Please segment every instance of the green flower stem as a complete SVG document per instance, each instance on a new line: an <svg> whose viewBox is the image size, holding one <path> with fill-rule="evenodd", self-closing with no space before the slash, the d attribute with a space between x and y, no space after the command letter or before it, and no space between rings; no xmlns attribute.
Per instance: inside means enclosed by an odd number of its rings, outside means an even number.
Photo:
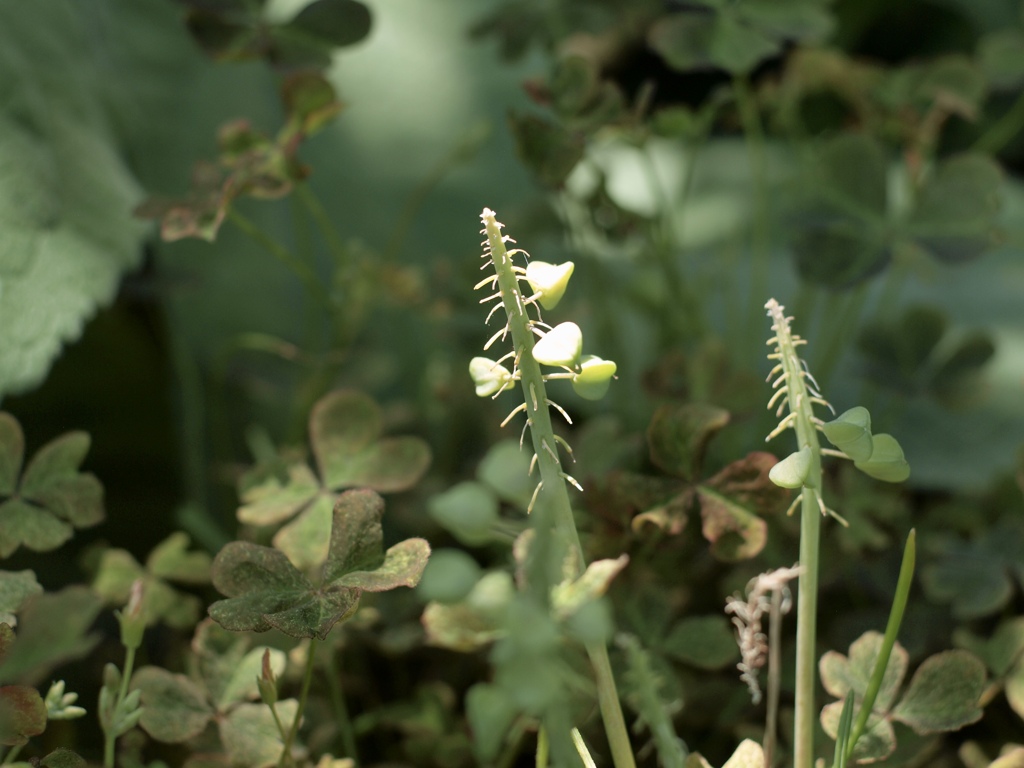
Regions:
<svg viewBox="0 0 1024 768"><path fill-rule="evenodd" d="M133 671L136 648L128 646L126 650L125 663L121 678L121 682L117 697L112 710L117 713L128 693L129 684ZM115 762L115 746L117 735L113 730L105 733L104 746L104 768L114 768Z"/></svg>
<svg viewBox="0 0 1024 768"><path fill-rule="evenodd" d="M341 675L334 652L332 649L326 656L325 662L329 692L335 719L339 732L343 752L340 756L351 758L358 765L359 761L354 730L344 697L340 681Z"/></svg>
<svg viewBox="0 0 1024 768"><path fill-rule="evenodd" d="M260 245L300 279L313 300L320 304L325 311L330 312L331 308L330 298L322 286L320 280L310 267L296 257L284 246L272 238L247 217L240 213L235 206L228 208L228 217L238 228L252 240Z"/></svg>
<svg viewBox="0 0 1024 768"><path fill-rule="evenodd" d="M282 768L286 765L292 763L291 752L304 712L313 674L315 656L319 641L314 637L310 641L302 685L295 717L286 737L278 763L278 768Z"/></svg>
<svg viewBox="0 0 1024 768"><path fill-rule="evenodd" d="M541 478L541 490L537 503L550 518L556 533L575 555L577 575L583 571L585 562L558 454L559 447L552 427L541 366L533 358L534 337L501 232L493 211L485 210L483 217L490 255L496 271L498 287L508 319L508 326L516 354L532 442ZM634 768L635 764L606 646L589 646L588 651L594 670L601 713L616 768ZM541 540L549 534L545 525L539 524L534 546L542 551L553 543ZM548 584L541 584L544 591L545 601Z"/></svg>
<svg viewBox="0 0 1024 768"><path fill-rule="evenodd" d="M4 757L2 764L10 764L14 762L16 757L20 753L21 749L20 745L16 746L13 746Z"/></svg>
<svg viewBox="0 0 1024 768"><path fill-rule="evenodd" d="M816 616L817 612L820 528L823 506L819 497L822 477L820 447L814 422L812 397L805 384L804 371L795 347L803 341L791 334L788 321L778 303L772 300L767 303L778 351L771 357L778 360L787 394L792 424L797 434L798 450L810 448L811 463L802 491L801 507L800 568L797 611L797 660L795 691L796 695L794 731L794 768L814 768L814 739L816 720L815 696L816 688Z"/></svg>

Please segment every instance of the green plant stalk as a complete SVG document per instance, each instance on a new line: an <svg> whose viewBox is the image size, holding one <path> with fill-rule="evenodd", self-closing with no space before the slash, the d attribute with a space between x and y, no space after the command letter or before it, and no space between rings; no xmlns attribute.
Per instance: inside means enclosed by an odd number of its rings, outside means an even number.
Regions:
<svg viewBox="0 0 1024 768"><path fill-rule="evenodd" d="M1006 113L1000 118L974 143L973 150L996 154L1014 139L1024 127L1024 93L1022 93Z"/></svg>
<svg viewBox="0 0 1024 768"><path fill-rule="evenodd" d="M302 685L295 717L286 737L278 763L278 768L283 768L286 764L291 763L291 752L304 712L313 674L315 655L319 642L314 636L310 641Z"/></svg>
<svg viewBox="0 0 1024 768"><path fill-rule="evenodd" d="M299 278L312 298L327 312L331 312L331 302L319 279L309 266L296 257L283 245L271 237L247 217L240 213L234 206L228 209L228 217L236 226L252 240L260 245L283 265Z"/></svg>
<svg viewBox="0 0 1024 768"><path fill-rule="evenodd" d="M4 765L13 763L15 759L20 752L22 747L19 745L17 745L12 747L4 757L2 763Z"/></svg>
<svg viewBox="0 0 1024 768"><path fill-rule="evenodd" d="M916 529L911 529L906 542L895 594L882 644L858 714L845 749L846 761L850 759L857 741L863 733L884 678L886 668L902 622L912 583L916 560Z"/></svg>
<svg viewBox="0 0 1024 768"><path fill-rule="evenodd" d="M133 669L136 649L132 647L126 647L125 663L121 678L121 683L113 709L115 713L120 707L128 693L128 688ZM115 747L117 736L114 732L106 732L104 742L104 768L114 768L115 762Z"/></svg>
<svg viewBox="0 0 1024 768"><path fill-rule="evenodd" d="M805 385L804 372L795 347L804 341L792 335L782 307L772 300L767 305L776 335L777 353L769 357L778 360L787 393L790 411L789 418L797 434L798 450L809 448L811 462L801 494L800 572L798 593L794 739L794 768L813 768L816 715L815 700L817 663L816 654L816 619L817 611L820 532L822 505L819 500L822 477L820 449L812 406L812 396Z"/></svg>
<svg viewBox="0 0 1024 768"><path fill-rule="evenodd" d="M781 681L781 654L782 594L781 590L772 590L768 646L769 650L768 673L766 699L766 723L763 747L766 768L772 767L778 730L778 715Z"/></svg>
<svg viewBox="0 0 1024 768"><path fill-rule="evenodd" d="M326 669L328 686L336 723L338 728L343 752L342 756L350 758L358 765L360 761L357 754L356 739L350 716L344 698L340 682L340 672L334 653L332 649L326 656Z"/></svg>
<svg viewBox="0 0 1024 768"><path fill-rule="evenodd" d="M483 218L490 253L516 354L532 442L541 478L541 489L538 501L551 515L555 531L571 549L575 557L577 575L584 570L584 558L558 454L559 447L552 427L541 366L533 357L534 337L508 252L493 212L486 209ZM634 768L635 764L606 646L587 647L595 676L600 710L616 768ZM538 539L546 533L542 525L537 530Z"/></svg>

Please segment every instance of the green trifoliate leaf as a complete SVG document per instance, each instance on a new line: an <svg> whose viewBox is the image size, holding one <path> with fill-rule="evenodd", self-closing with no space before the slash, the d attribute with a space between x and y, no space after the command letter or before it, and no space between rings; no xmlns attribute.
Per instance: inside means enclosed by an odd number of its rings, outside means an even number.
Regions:
<svg viewBox="0 0 1024 768"><path fill-rule="evenodd" d="M586 400L597 400L604 396L608 389L617 369L616 363L593 355L587 355L581 358L579 365L580 370L570 381L575 392Z"/></svg>
<svg viewBox="0 0 1024 768"><path fill-rule="evenodd" d="M97 478L89 473L82 473L77 470L89 449L90 439L85 432L70 432L49 442L38 451L18 478L24 457L24 439L19 423L10 414L0 414L0 497L10 497L0 500L0 557L7 557L21 545L39 552L57 548L71 537L75 529L95 525L103 519L103 487Z"/></svg>
<svg viewBox="0 0 1024 768"><path fill-rule="evenodd" d="M209 609L211 617L225 628L234 631L264 631L275 628L294 637L325 637L336 623L352 615L363 591L385 591L401 586L416 586L429 557L429 545L423 539L407 539L383 552L381 522L384 501L373 491L361 489L342 493L334 509L327 559L324 565L320 587L316 587L277 550L245 542L230 542L215 558L213 566L213 585L229 598L215 603Z"/></svg>
<svg viewBox="0 0 1024 768"><path fill-rule="evenodd" d="M533 350L534 359L541 364L546 365L572 368L576 366L580 358L583 340L581 330L575 323L565 322L556 326L535 344Z"/></svg>
<svg viewBox="0 0 1024 768"><path fill-rule="evenodd" d="M793 453L773 466L769 473L769 478L780 487L793 489L803 487L807 482L809 473L812 463L812 451L810 447L806 446Z"/></svg>
<svg viewBox="0 0 1024 768"><path fill-rule="evenodd" d="M828 440L848 456L855 461L866 461L871 457L873 449L870 414L866 408L858 406L846 411L834 420L824 424L822 430Z"/></svg>
<svg viewBox="0 0 1024 768"><path fill-rule="evenodd" d="M893 711L892 718L911 726L917 732L921 734L957 730L980 719L982 715L979 701L986 684L985 665L971 653L961 650L952 650L933 655L924 661L914 675L903 698Z"/></svg>
<svg viewBox="0 0 1024 768"><path fill-rule="evenodd" d="M870 476L886 482L903 482L910 476L910 467L904 456L903 451L896 439L888 434L873 435L873 449L870 458L865 461L855 461L855 466Z"/></svg>
<svg viewBox="0 0 1024 768"><path fill-rule="evenodd" d="M547 310L554 309L564 294L569 280L574 270L574 263L570 261L555 265L539 261L531 261L526 268L526 278L534 293L539 295L538 299L542 307Z"/></svg>
<svg viewBox="0 0 1024 768"><path fill-rule="evenodd" d="M473 357L469 366L469 373L475 384L477 397L485 397L493 395L509 387L513 380L512 375L505 367L485 357Z"/></svg>

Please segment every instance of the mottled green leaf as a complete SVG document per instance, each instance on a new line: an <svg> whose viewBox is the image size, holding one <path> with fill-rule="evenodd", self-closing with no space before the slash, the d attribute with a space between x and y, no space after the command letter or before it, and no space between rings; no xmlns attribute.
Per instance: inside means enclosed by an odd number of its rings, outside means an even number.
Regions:
<svg viewBox="0 0 1024 768"><path fill-rule="evenodd" d="M199 551L187 551L191 541L186 533L177 532L172 534L152 550L147 560L147 568L154 575L160 578L181 583L202 585L209 583L211 559L207 552Z"/></svg>
<svg viewBox="0 0 1024 768"><path fill-rule="evenodd" d="M222 742L232 764L254 768L267 768L278 763L283 747L283 743L269 708L262 704L241 704L218 722ZM285 731L290 729L297 713L298 703L294 698L277 702L275 709Z"/></svg>
<svg viewBox="0 0 1024 768"><path fill-rule="evenodd" d="M703 669L716 670L734 664L739 654L732 626L723 615L688 617L676 623L660 645L661 650L673 658Z"/></svg>
<svg viewBox="0 0 1024 768"><path fill-rule="evenodd" d="M382 428L379 408L371 398L359 392L343 390L328 394L317 403L310 416L310 437L324 487L334 490L351 487L367 487L382 492L394 492L408 489L416 483L426 470L430 460L429 448L420 438L408 437L378 439Z"/></svg>
<svg viewBox="0 0 1024 768"><path fill-rule="evenodd" d="M0 621L13 627L16 623L15 614L21 607L27 598L41 594L43 590L37 581L35 573L29 569L17 572L0 571ZM2 650L0 650L0 657L2 657Z"/></svg>
<svg viewBox="0 0 1024 768"><path fill-rule="evenodd" d="M851 644L848 657L831 650L822 656L819 665L823 687L830 694L839 699L844 699L848 691L853 691L859 701L864 696L882 646L883 637L881 633L869 630ZM897 642L893 647L874 706L874 711L884 714L891 708L906 673L909 657L906 650Z"/></svg>
<svg viewBox="0 0 1024 768"><path fill-rule="evenodd" d="M968 652L960 650L953 650L933 655L924 661L913 676L905 694L892 713L893 718L910 726L919 734L957 730L980 719L982 715L979 700L984 689L986 680L984 665L979 659Z"/></svg>
<svg viewBox="0 0 1024 768"><path fill-rule="evenodd" d="M283 484L276 478L271 478L248 490L243 497L244 505L237 510L238 521L252 525L269 525L282 522L293 516L308 503L320 491L320 484L311 470L303 464L288 467L288 481Z"/></svg>
<svg viewBox="0 0 1024 768"><path fill-rule="evenodd" d="M12 498L0 505L0 557L7 557L21 546L37 551L47 551L58 547L73 536L73 527L57 518L52 512L17 498Z"/></svg>
<svg viewBox="0 0 1024 768"><path fill-rule="evenodd" d="M323 571L322 587L316 588L288 560L280 551L244 542L232 542L219 552L213 563L213 585L230 599L215 602L209 609L211 617L227 629L262 631L274 627L294 637L325 637L334 624L355 612L361 591L382 591L401 586L416 586L429 555L429 546L421 539L410 539L395 545L383 554L380 519L383 511L383 500L371 490L356 490L342 494L334 510L329 552Z"/></svg>
<svg viewBox="0 0 1024 768"><path fill-rule="evenodd" d="M177 743L184 741L201 733L214 715L214 711L206 701L205 693L198 685L183 675L172 673L160 668L150 666L138 670L132 678L131 688L140 690L143 711L139 724L151 736L159 741Z"/></svg>
<svg viewBox="0 0 1024 768"><path fill-rule="evenodd" d="M87 763L85 759L69 749L62 748L58 748L44 757L38 764L44 768L87 768Z"/></svg>
<svg viewBox="0 0 1024 768"><path fill-rule="evenodd" d="M663 405L653 415L647 434L652 462L664 471L685 479L693 479L698 471L708 441L730 421L729 411L710 405L693 403L682 405Z"/></svg>
<svg viewBox="0 0 1024 768"><path fill-rule="evenodd" d="M897 746L896 734L889 719L874 712L868 718L866 727L857 742L851 756L851 761L868 763L883 760L892 755ZM833 739L837 738L840 717L844 701L829 703L821 710L820 721L823 729L827 735Z"/></svg>
<svg viewBox="0 0 1024 768"><path fill-rule="evenodd" d="M314 500L278 531L273 538L274 547L285 553L293 564L302 569L323 563L328 555L333 506L335 498L333 494L321 492L316 495Z"/></svg>
<svg viewBox="0 0 1024 768"><path fill-rule="evenodd" d="M995 677L1001 677L1007 674L1015 664L1024 657L1024 615L1001 621L993 633L987 637L980 637L970 633L964 628L959 629L953 634L956 644L980 658Z"/></svg>
<svg viewBox="0 0 1024 768"><path fill-rule="evenodd" d="M47 715L45 703L36 689L21 685L9 685L0 687L0 744L8 746L20 746L26 744L30 737L41 734L46 729Z"/></svg>

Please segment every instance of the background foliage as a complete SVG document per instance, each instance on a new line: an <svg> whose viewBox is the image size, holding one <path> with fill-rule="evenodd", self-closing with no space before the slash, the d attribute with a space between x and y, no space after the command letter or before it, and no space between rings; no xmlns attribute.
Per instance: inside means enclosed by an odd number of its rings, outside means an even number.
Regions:
<svg viewBox="0 0 1024 768"><path fill-rule="evenodd" d="M561 398L573 417L587 550L595 557L633 556L608 595L615 626L630 636L618 650L633 679L651 675L679 735L718 766L760 721L721 646L730 633L721 605L755 573L796 560L795 524L775 498L713 505L742 471L757 475L767 431L763 302L773 294L795 315L811 367L838 410L863 401L903 446L914 472L907 489L882 488L843 467L830 475L836 507L852 526L826 529L821 651L846 652L863 631L882 626L897 565L896 547L913 523L923 544L918 582L901 640L912 666L955 644L985 661L991 685L984 723L939 741L896 723L896 763L953 762L966 740L991 757L1023 727L1020 625L1024 534L1020 448L1024 438L1024 192L1024 6L1011 0L909 2L639 2L552 0L373 2L103 0L0 2L0 396L14 420L1 422L0 549L12 574L31 567L47 593L19 614L19 636L31 634L47 612L68 615L68 636L45 653L5 656L3 681L33 682L100 642L87 663L60 669L85 692L116 653L116 627L100 605L122 606L134 577L151 582L146 662L182 673L182 650L217 593L205 585L209 558L240 536L272 544L251 528L320 509L320 528L301 527L284 547L297 563L329 527L330 504L345 487L368 486L389 494L383 544L423 536L447 565L422 587L370 600L343 635L345 693L363 762L467 765L488 752L485 693L467 716L466 690L488 676L487 649L502 621L469 611L420 624L428 599L453 608L511 587L499 577L531 491L493 402L476 399L465 367L481 346L477 217L486 204L537 259L577 262L566 311L619 369L604 402ZM29 482L30 460L70 429L60 475ZM204 721L244 700L189 688ZM68 728L46 738L92 757L99 748ZM329 423L341 396L346 422L375 424L365 436ZM339 737L327 727L306 742L315 753ZM187 561L180 530L208 559ZM333 89L295 77L297 70L320 72ZM105 487L105 523L94 503L97 476ZM625 692L639 713L650 686ZM579 673L570 665L552 671L551 684ZM60 495L92 501L60 507ZM988 763L961 749L971 768ZM323 398L338 388L366 393Z"/></svg>

